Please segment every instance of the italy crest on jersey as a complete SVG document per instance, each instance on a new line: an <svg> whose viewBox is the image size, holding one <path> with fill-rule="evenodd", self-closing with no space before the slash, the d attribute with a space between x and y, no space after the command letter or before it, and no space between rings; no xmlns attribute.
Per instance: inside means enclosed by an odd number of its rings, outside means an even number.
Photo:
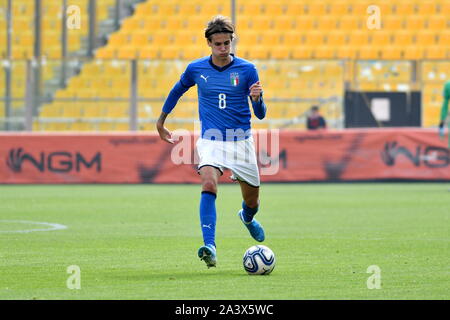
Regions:
<svg viewBox="0 0 450 320"><path fill-rule="evenodd" d="M239 73L230 73L230 78L232 87L233 86L237 86L239 83Z"/></svg>

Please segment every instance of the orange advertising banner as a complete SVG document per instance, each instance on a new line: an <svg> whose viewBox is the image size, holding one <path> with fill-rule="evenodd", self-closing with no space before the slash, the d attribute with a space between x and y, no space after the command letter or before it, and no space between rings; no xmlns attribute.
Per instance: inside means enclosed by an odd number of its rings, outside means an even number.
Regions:
<svg viewBox="0 0 450 320"><path fill-rule="evenodd" d="M314 131L272 130L259 130L253 132L262 182L346 181L405 180L450 181L450 151L447 146L447 138L439 139L437 130L414 128L393 128L389 129L357 129ZM163 142L156 133L111 133L107 134L81 133L60 134L48 133L0 133L0 184L120 183L200 183L196 170L198 161L195 151L196 136L185 132L174 145ZM229 177L232 173L226 170L220 181L231 182Z"/></svg>

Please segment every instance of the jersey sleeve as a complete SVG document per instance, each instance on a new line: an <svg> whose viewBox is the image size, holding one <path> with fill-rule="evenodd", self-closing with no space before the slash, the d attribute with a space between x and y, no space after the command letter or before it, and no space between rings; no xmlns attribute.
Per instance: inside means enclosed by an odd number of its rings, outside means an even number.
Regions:
<svg viewBox="0 0 450 320"><path fill-rule="evenodd" d="M253 65L251 65L249 69L249 72L247 80L247 84L248 92L247 94L249 95L250 91L250 86L259 81L259 76L256 67Z"/></svg>
<svg viewBox="0 0 450 320"><path fill-rule="evenodd" d="M267 108L263 99L263 95L262 92L259 101L255 102L252 99L251 101L255 116L259 119L263 119L265 117ZM247 79L248 89L247 95L251 94L250 93L250 86L259 81L259 78L256 67L253 65L251 65Z"/></svg>
<svg viewBox="0 0 450 320"><path fill-rule="evenodd" d="M185 87L189 88L195 85L194 77L193 72L193 66L190 64L189 64L186 69L183 73L180 78L180 83Z"/></svg>
<svg viewBox="0 0 450 320"><path fill-rule="evenodd" d="M193 80L192 71L191 65L188 66L181 76L180 79L174 86L167 97L163 106L162 111L166 113L170 113L176 105L181 96L191 87L195 85L195 81Z"/></svg>

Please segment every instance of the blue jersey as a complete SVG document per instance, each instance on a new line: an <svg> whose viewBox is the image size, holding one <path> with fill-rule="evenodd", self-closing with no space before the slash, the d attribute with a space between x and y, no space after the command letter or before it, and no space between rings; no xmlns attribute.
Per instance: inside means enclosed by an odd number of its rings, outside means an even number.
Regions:
<svg viewBox="0 0 450 320"><path fill-rule="evenodd" d="M199 113L202 129L202 137L208 139L227 140L231 132L234 136L234 140L246 139L250 136L251 118L251 113L248 101L250 86L260 80L255 66L250 62L240 58L233 56L233 60L227 65L223 67L219 67L213 64L211 56L193 61L189 64L180 79L171 91L163 107L163 112L170 113L175 106L178 100L190 87L197 85L199 109ZM264 118L266 112L266 108L262 96L261 96L258 102L252 102L253 108L256 116L260 119ZM235 132L245 132L245 135L236 135ZM217 136L216 132L220 132L220 137Z"/></svg>

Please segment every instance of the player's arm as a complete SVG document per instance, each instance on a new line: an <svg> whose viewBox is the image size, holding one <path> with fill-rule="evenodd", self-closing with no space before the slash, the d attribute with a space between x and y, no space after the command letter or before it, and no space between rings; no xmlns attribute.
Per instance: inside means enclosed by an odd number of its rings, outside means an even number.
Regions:
<svg viewBox="0 0 450 320"><path fill-rule="evenodd" d="M173 110L181 96L192 87L195 83L190 75L190 71L189 66L186 70L182 75L179 81L174 85L165 101L159 118L157 121L156 127L161 139L169 143L174 143L171 132L166 128L164 126L165 121L170 112Z"/></svg>
<svg viewBox="0 0 450 320"><path fill-rule="evenodd" d="M251 98L252 105L255 115L258 119L262 119L265 117L266 113L266 106L263 100L262 93L262 86L260 82L261 81L258 81L251 85L249 89L250 93L249 94Z"/></svg>
<svg viewBox="0 0 450 320"><path fill-rule="evenodd" d="M172 139L172 135L170 131L164 126L165 120L169 114L162 111L159 118L158 118L156 127L160 137L162 140L172 144L174 143L174 140Z"/></svg>
<svg viewBox="0 0 450 320"><path fill-rule="evenodd" d="M164 126L165 121L169 113L173 110L179 99L189 88L182 85L181 81L178 81L172 89L167 97L163 106L162 111L156 125L156 127L161 139L169 143L175 143L171 137L171 132L166 128Z"/></svg>

